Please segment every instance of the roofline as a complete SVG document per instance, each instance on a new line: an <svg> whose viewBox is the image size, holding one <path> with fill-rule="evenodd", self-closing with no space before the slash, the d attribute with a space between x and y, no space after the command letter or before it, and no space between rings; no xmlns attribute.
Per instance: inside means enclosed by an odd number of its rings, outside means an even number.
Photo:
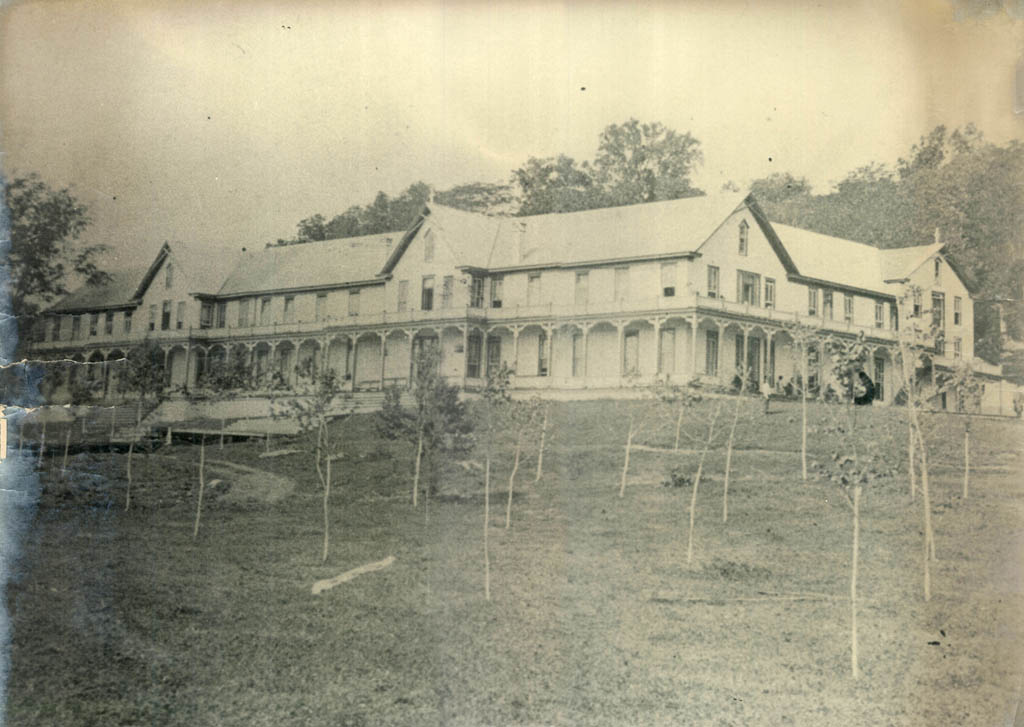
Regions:
<svg viewBox="0 0 1024 727"><path fill-rule="evenodd" d="M754 196L751 192L741 202L747 206L762 232L777 255L785 270L789 276L799 275L798 269L775 230L767 216L758 204Z"/></svg>
<svg viewBox="0 0 1024 727"><path fill-rule="evenodd" d="M966 290L972 297L978 290L977 286L972 283L969 283L967 278L964 273L962 268L959 264L954 262L946 253L947 247L943 245L938 252L949 266Z"/></svg>
<svg viewBox="0 0 1024 727"><path fill-rule="evenodd" d="M132 301L121 303L102 306L79 306L64 308L52 308L42 311L40 315L68 315L86 313L98 313L102 312L137 308L141 301L138 299L133 299Z"/></svg>
<svg viewBox="0 0 1024 727"><path fill-rule="evenodd" d="M424 205L423 209L415 222L404 234L399 242L391 252L385 262L378 274L378 277L383 277L390 274L407 248L430 214L430 210L429 205Z"/></svg>
<svg viewBox="0 0 1024 727"><path fill-rule="evenodd" d="M867 297L883 299L890 302L896 302L898 297L890 293L883 293L863 288L798 274L788 274L787 279L793 282L813 285L824 288L830 288L841 291L854 293Z"/></svg>
<svg viewBox="0 0 1024 727"><path fill-rule="evenodd" d="M141 299L151 283L159 269L160 265L170 254L170 246L168 242L164 242L153 262L147 270L136 290L134 297L136 300Z"/></svg>
<svg viewBox="0 0 1024 727"><path fill-rule="evenodd" d="M604 267L618 265L624 263L649 262L668 260L675 260L692 259L703 256L698 252L692 251L676 252L653 255L636 256L617 258L608 258L575 262L558 262L484 268L473 266L458 266L460 270L470 270L494 273L518 272L551 269L574 269L584 267Z"/></svg>
<svg viewBox="0 0 1024 727"><path fill-rule="evenodd" d="M301 293L319 291L326 291L374 285L383 285L385 281L382 277L356 281L334 283L323 285L304 286L291 288L277 288L227 293L192 293L198 298L222 299L227 300L248 297L258 297L286 293Z"/></svg>

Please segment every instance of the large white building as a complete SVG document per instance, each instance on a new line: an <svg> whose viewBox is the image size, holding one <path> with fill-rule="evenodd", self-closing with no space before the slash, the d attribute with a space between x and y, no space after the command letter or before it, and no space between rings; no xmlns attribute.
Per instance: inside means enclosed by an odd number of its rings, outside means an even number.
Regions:
<svg viewBox="0 0 1024 727"><path fill-rule="evenodd" d="M438 345L444 375L470 389L482 385L488 371L505 362L516 371L516 387L543 389L613 388L660 377L683 383L693 378L730 384L744 361L754 381L793 380L801 367L788 327L797 322L814 326L819 338L811 363L812 376L827 386L830 368L822 354L825 340L862 336L873 350L866 369L880 386L882 402L891 402L900 383L894 355L901 327L922 316L942 331L931 357L933 366L950 368L965 359L982 375L998 376L1000 370L974 357L972 295L937 243L887 250L770 222L751 195L719 195L579 212L522 217L493 217L430 204L407 232L266 248L225 262L175 244L165 245L148 270L118 272L105 286L81 289L53 306L36 353L99 365L56 368L47 379L53 399L67 392L73 376L83 376L108 399L118 393L116 360L147 338L163 349L168 384L180 391L202 387L206 373L225 362L243 362L258 388L294 384L299 373L326 364L353 390L376 389L408 382L417 347ZM912 286L920 294L903 299Z"/></svg>

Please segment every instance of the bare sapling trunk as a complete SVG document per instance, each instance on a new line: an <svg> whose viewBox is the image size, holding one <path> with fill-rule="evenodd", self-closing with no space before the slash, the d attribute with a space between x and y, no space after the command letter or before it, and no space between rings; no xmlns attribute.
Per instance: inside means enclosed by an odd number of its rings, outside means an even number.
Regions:
<svg viewBox="0 0 1024 727"><path fill-rule="evenodd" d="M908 457L909 471L910 495L912 499L916 496L916 489L915 448L914 426L908 410ZM912 406L908 402L907 407Z"/></svg>
<svg viewBox="0 0 1024 727"><path fill-rule="evenodd" d="M329 549L329 501L331 490L331 458L328 452L326 459L323 502L324 536L322 558L322 563L325 563L328 557Z"/></svg>
<svg viewBox="0 0 1024 727"><path fill-rule="evenodd" d="M857 620L857 585L859 550L859 515L860 499L862 492L862 486L856 485L853 491L853 548L851 566L851 660L853 679L859 679Z"/></svg>
<svg viewBox="0 0 1024 727"><path fill-rule="evenodd" d="M114 436L115 432L116 418L116 407L112 406L110 409L110 429L109 442L107 443L112 443Z"/></svg>
<svg viewBox="0 0 1024 727"><path fill-rule="evenodd" d="M136 427L137 429L141 427L143 397L140 396L137 402L136 419Z"/></svg>
<svg viewBox="0 0 1024 727"><path fill-rule="evenodd" d="M543 461L546 439L546 434L548 423L548 417L549 413L547 405L544 410L541 432L536 471L534 482L539 482L543 473Z"/></svg>
<svg viewBox="0 0 1024 727"><path fill-rule="evenodd" d="M506 511L506 517L505 528L510 529L514 481L519 467L520 460L522 431L517 433L514 454L514 464L509 479L508 497Z"/></svg>
<svg viewBox="0 0 1024 727"><path fill-rule="evenodd" d="M417 449L415 458L414 473L412 492L412 503L415 508L418 503L418 494L421 468L423 445L423 435L424 437L423 427L421 426L418 433L417 444Z"/></svg>
<svg viewBox="0 0 1024 727"><path fill-rule="evenodd" d="M23 449L24 435L24 425L20 425L18 429L18 452L20 458Z"/></svg>
<svg viewBox="0 0 1024 727"><path fill-rule="evenodd" d="M970 449L969 445L970 435L970 419L968 415L965 421L964 440L964 467L963 490L962 497L966 500L969 494L969 479L970 457Z"/></svg>
<svg viewBox="0 0 1024 727"><path fill-rule="evenodd" d="M689 508L689 527L687 551L687 564L692 563L693 547L693 539L695 524L695 515L698 490L702 475L703 466L714 434L714 427L718 417L721 407L721 402L719 402L709 425L708 435L700 457L698 468L694 481Z"/></svg>
<svg viewBox="0 0 1024 727"><path fill-rule="evenodd" d="M675 434L674 451L678 451L680 443L681 430L684 414L684 408L680 407L676 423Z"/></svg>
<svg viewBox="0 0 1024 727"><path fill-rule="evenodd" d="M42 470L45 449L46 433L46 422L44 421L42 425L40 439L40 443L38 455L38 468Z"/></svg>
<svg viewBox="0 0 1024 727"><path fill-rule="evenodd" d="M66 474L68 457L70 439L71 435L71 426L69 425L66 431L65 441L61 471L61 479L65 478Z"/></svg>
<svg viewBox="0 0 1024 727"><path fill-rule="evenodd" d="M741 399L737 397L734 408L734 415L731 427L728 441L723 488L723 501L722 522L726 524L728 515L728 492L731 469L731 458L733 449L735 429L737 425Z"/></svg>
<svg viewBox="0 0 1024 727"><path fill-rule="evenodd" d="M925 502L924 518L925 526L925 532L930 560L936 561L934 532L931 519L929 475L928 468L927 451L920 425L919 419L915 425L920 453L921 485L922 495Z"/></svg>
<svg viewBox="0 0 1024 727"><path fill-rule="evenodd" d="M489 495L490 473L491 458L489 448L485 458L484 502L484 572L485 600L490 601L490 573L489 550Z"/></svg>
<svg viewBox="0 0 1024 727"><path fill-rule="evenodd" d="M627 476L630 459L632 441L635 433L635 419L632 413L629 420L629 427L625 451L625 455L623 468L621 476L619 498L624 497Z"/></svg>
<svg viewBox="0 0 1024 727"><path fill-rule="evenodd" d="M198 495L196 515L193 534L193 540L197 539L200 525L202 503L205 485L205 435L202 436L201 443L199 469L199 491Z"/></svg>
<svg viewBox="0 0 1024 727"><path fill-rule="evenodd" d="M134 446L134 438L130 442L128 452L126 470L127 483L126 494L125 509L127 512L130 508L131 500L132 472L132 461Z"/></svg>
<svg viewBox="0 0 1024 727"><path fill-rule="evenodd" d="M800 406L802 419L800 426L800 468L805 482L807 482L807 388L808 384L807 379L809 373L807 370L807 348L806 345L801 349L801 357L803 360L803 369L804 377L800 387Z"/></svg>
<svg viewBox="0 0 1024 727"><path fill-rule="evenodd" d="M224 440L226 424L226 420L222 418L220 428L219 449L223 451L224 445Z"/></svg>
<svg viewBox="0 0 1024 727"><path fill-rule="evenodd" d="M266 433L265 444L265 450L268 454L270 451L270 446L271 436L269 428Z"/></svg>

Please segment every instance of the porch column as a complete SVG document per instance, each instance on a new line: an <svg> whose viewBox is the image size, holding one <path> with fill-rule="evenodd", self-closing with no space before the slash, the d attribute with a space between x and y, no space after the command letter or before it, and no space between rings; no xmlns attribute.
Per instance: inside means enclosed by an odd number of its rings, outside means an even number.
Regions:
<svg viewBox="0 0 1024 727"><path fill-rule="evenodd" d="M480 364L482 369L483 378L486 380L489 379L488 345L489 329L483 329L482 334L481 360Z"/></svg>
<svg viewBox="0 0 1024 727"><path fill-rule="evenodd" d="M743 350L740 370L741 384L740 393L746 392L747 384L749 378L748 363L749 345L748 341L750 329L747 325L742 327L743 335Z"/></svg>
<svg viewBox="0 0 1024 727"><path fill-rule="evenodd" d="M592 324L584 322L583 327L584 353L583 360L583 377L585 381L588 378L589 374L589 331Z"/></svg>
<svg viewBox="0 0 1024 727"><path fill-rule="evenodd" d="M547 377L553 377L553 337L555 329L554 325L545 326L546 335L547 359Z"/></svg>
<svg viewBox="0 0 1024 727"><path fill-rule="evenodd" d="M619 372L619 386L622 386L623 380L627 373L625 367L624 332L625 323L621 321L614 321L613 324L616 328L618 333L618 350Z"/></svg>
<svg viewBox="0 0 1024 727"><path fill-rule="evenodd" d="M716 341L716 358L718 369L717 374L720 384L725 385L728 383L725 379L726 376L722 358L722 352L724 333L725 327L719 323L715 321L717 343Z"/></svg>
<svg viewBox="0 0 1024 727"><path fill-rule="evenodd" d="M521 330L521 326L510 326L513 336L513 370L518 372L519 368L519 334Z"/></svg>
<svg viewBox="0 0 1024 727"><path fill-rule="evenodd" d="M691 378L695 378L698 372L697 367L697 341L699 322L695 311L691 317ZM719 363L719 368L721 368L720 361Z"/></svg>
<svg viewBox="0 0 1024 727"><path fill-rule="evenodd" d="M463 344L464 360L462 388L465 390L467 386L468 376L468 357L469 349L468 345L469 335L469 327L468 323L461 328L463 335Z"/></svg>
<svg viewBox="0 0 1024 727"><path fill-rule="evenodd" d="M379 381L380 391L384 390L385 371L386 359L386 341L390 331L386 330L380 331L380 358Z"/></svg>
<svg viewBox="0 0 1024 727"><path fill-rule="evenodd" d="M654 356L654 376L656 377L660 375L661 371L661 363L660 359L661 351L661 345L660 332L663 321L660 319L656 318L651 321L653 326L654 344L653 342Z"/></svg>
<svg viewBox="0 0 1024 727"><path fill-rule="evenodd" d="M291 380L288 382L290 387L294 390L299 382L299 376L298 372L299 362L299 350L301 343L292 339L293 359L291 366Z"/></svg>
<svg viewBox="0 0 1024 727"><path fill-rule="evenodd" d="M407 335L408 347L409 369L407 380L407 388L411 389L415 370L414 351L414 338L417 331L408 329L403 331Z"/></svg>
<svg viewBox="0 0 1024 727"><path fill-rule="evenodd" d="M354 380L352 362L353 364L354 340L346 336L345 367L345 371L344 371L346 378L352 381L354 388Z"/></svg>
<svg viewBox="0 0 1024 727"><path fill-rule="evenodd" d="M184 381L184 385L186 389L190 388L192 384L191 377L192 372L191 359L191 345L187 342L185 346L186 368Z"/></svg>
<svg viewBox="0 0 1024 727"><path fill-rule="evenodd" d="M765 332L765 343L763 355L764 362L762 370L762 381L767 381L772 389L774 388L775 382L774 370L771 366L772 360L771 353L774 337L778 331L771 330Z"/></svg>

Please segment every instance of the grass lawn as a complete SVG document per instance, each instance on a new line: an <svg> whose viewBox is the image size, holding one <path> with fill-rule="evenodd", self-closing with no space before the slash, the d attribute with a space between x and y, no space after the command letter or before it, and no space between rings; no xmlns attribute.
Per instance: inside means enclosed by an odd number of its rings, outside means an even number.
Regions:
<svg viewBox="0 0 1024 727"><path fill-rule="evenodd" d="M860 680L850 678L851 511L837 488L814 467L810 483L800 481L800 407L774 402L769 417L753 399L744 403L732 463L728 523L721 522L725 442L719 437L706 462L698 497L694 562L685 563L690 488L662 485L673 464L696 470L697 454L651 451L672 443L674 418L641 442L653 447L634 452L624 499L618 497L628 402L554 404L543 480L533 485L533 459L524 463L510 529L503 528L510 455L504 452L493 471L490 530L492 601L483 599L483 490L475 468L454 466L427 509L410 505L411 448L377 439L367 416L346 423L347 455L336 467L331 558L320 565L321 503L314 472L300 454L259 460L263 442L207 446L206 459L260 468L295 487L251 500L237 468L221 467L225 481L209 487L198 540L192 539L199 448L180 443L136 460L132 510L124 512L124 454L86 453L71 458L69 479L58 481L59 457L45 464L43 492L6 597L13 630L6 719L8 725L777 725L1011 725L1024 673L1024 490L1018 422L973 422L970 499L961 499L962 420L943 415L927 421L937 551L930 603L922 599L922 498L911 499L906 470L906 425L898 408L857 411L857 447L890 462L899 471L867 487L862 502L859 588ZM810 438L811 460L825 463L847 440L835 435L836 409L813 405ZM312 582L391 555L396 563L314 597ZM684 450L693 449L713 404L703 401L687 419ZM731 422L732 403L725 403L719 425Z"/></svg>

